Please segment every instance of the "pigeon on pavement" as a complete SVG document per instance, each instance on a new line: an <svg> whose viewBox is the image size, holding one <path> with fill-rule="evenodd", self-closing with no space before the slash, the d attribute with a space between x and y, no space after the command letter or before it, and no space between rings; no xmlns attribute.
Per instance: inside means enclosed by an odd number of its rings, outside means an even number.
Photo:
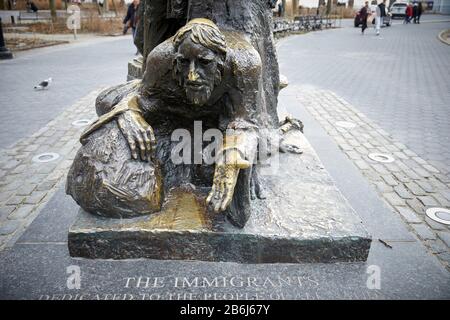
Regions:
<svg viewBox="0 0 450 320"><path fill-rule="evenodd" d="M47 89L50 85L52 81L52 78L49 78L45 80L40 83L34 87L34 89L39 90Z"/></svg>

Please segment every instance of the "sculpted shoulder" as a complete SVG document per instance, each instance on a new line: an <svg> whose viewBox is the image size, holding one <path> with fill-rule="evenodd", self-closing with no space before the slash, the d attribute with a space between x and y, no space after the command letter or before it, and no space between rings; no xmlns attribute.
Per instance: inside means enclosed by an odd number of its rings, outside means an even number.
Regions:
<svg viewBox="0 0 450 320"><path fill-rule="evenodd" d="M145 74L144 73L143 81L146 86L155 86L157 82L161 79L165 78L172 71L173 65L173 60L175 55L175 51L173 43L171 37L153 49L149 54L147 58Z"/></svg>
<svg viewBox="0 0 450 320"><path fill-rule="evenodd" d="M234 75L239 75L254 78L259 78L261 72L262 64L261 58L258 52L251 44L244 34L238 32L228 31L224 31L224 33L228 49L229 56L227 58L230 62L232 70L231 70Z"/></svg>

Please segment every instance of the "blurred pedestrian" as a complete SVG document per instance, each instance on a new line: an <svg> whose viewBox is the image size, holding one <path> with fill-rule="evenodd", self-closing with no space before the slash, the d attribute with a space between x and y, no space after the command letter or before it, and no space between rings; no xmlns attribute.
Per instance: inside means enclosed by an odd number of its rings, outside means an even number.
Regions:
<svg viewBox="0 0 450 320"><path fill-rule="evenodd" d="M385 0L383 2L379 4L376 8L375 19L375 23L376 35L379 35L380 33L381 25L383 24L384 16L386 15L385 8Z"/></svg>
<svg viewBox="0 0 450 320"><path fill-rule="evenodd" d="M370 13L369 2L370 1L366 1L365 4L365 5L360 11L360 17L362 25L361 34L364 35L365 28L366 30L367 28L367 20Z"/></svg>
<svg viewBox="0 0 450 320"><path fill-rule="evenodd" d="M416 24L417 22L418 11L418 7L417 3L414 3L413 8L413 23Z"/></svg>
<svg viewBox="0 0 450 320"><path fill-rule="evenodd" d="M283 12L283 6L281 2L278 4L278 17L281 17Z"/></svg>
<svg viewBox="0 0 450 320"><path fill-rule="evenodd" d="M138 22L138 9L140 1L138 0L133 0L133 1L128 7L127 13L123 21L124 27L123 32L124 36L127 32L130 27L132 30L133 39L134 39L136 31L136 27Z"/></svg>
<svg viewBox="0 0 450 320"><path fill-rule="evenodd" d="M386 17L386 0L383 0L378 6L380 10L380 24L383 25L385 17Z"/></svg>
<svg viewBox="0 0 450 320"><path fill-rule="evenodd" d="M38 9L34 2L30 0L26 0L28 1L26 3L27 11L36 13L38 10Z"/></svg>
<svg viewBox="0 0 450 320"><path fill-rule="evenodd" d="M418 3L417 16L417 23L420 24L420 18L423 12L423 9L422 2L420 2Z"/></svg>
<svg viewBox="0 0 450 320"><path fill-rule="evenodd" d="M409 3L406 8L405 11L405 18L404 23L406 24L410 23L413 15L413 8L411 4L412 3Z"/></svg>

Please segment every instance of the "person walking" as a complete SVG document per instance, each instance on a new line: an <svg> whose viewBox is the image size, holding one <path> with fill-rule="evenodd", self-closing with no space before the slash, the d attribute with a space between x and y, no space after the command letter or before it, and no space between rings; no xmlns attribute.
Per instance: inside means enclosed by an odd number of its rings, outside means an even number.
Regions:
<svg viewBox="0 0 450 320"><path fill-rule="evenodd" d="M418 11L418 7L417 3L414 3L413 8L413 23L416 24L417 22Z"/></svg>
<svg viewBox="0 0 450 320"><path fill-rule="evenodd" d="M385 17L386 17L386 0L383 0L378 6L380 9L380 24L383 25Z"/></svg>
<svg viewBox="0 0 450 320"><path fill-rule="evenodd" d="M423 12L423 9L422 2L420 2L418 3L417 16L417 23L420 24L420 18Z"/></svg>
<svg viewBox="0 0 450 320"><path fill-rule="evenodd" d="M278 4L278 17L281 17L283 12L283 6L281 2Z"/></svg>
<svg viewBox="0 0 450 320"><path fill-rule="evenodd" d="M133 1L128 7L127 13L123 21L124 27L123 32L124 36L127 32L130 27L132 30L133 40L136 32L136 28L138 20L138 14L137 16L140 0L133 0Z"/></svg>
<svg viewBox="0 0 450 320"><path fill-rule="evenodd" d="M367 1L366 0L365 5L360 11L360 17L362 25L361 34L364 35L365 28L366 30L367 28L367 21L369 14L369 9L370 11L369 5L369 1Z"/></svg>
<svg viewBox="0 0 450 320"><path fill-rule="evenodd" d="M375 24L376 32L377 37L380 33L381 25L383 24L384 18L386 15L385 4L386 0L383 0L383 2L379 4L376 8Z"/></svg>
<svg viewBox="0 0 450 320"><path fill-rule="evenodd" d="M405 18L404 23L406 24L410 23L413 15L413 9L411 3L409 3L406 8L405 11Z"/></svg>

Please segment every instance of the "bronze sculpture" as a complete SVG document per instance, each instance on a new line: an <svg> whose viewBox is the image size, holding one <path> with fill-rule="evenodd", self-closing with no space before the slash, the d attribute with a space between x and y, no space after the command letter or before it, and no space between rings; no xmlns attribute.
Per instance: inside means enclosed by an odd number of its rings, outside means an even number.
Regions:
<svg viewBox="0 0 450 320"><path fill-rule="evenodd" d="M312 149L302 134L303 123L290 117L278 121L277 98L281 85L272 31L271 0L144 0L144 23L136 40L144 48L154 47L148 54L140 49L146 58L146 67L142 80L136 80L105 90L97 97L96 108L99 119L83 133L79 150L68 175L66 190L81 207L68 235L69 255L78 257L123 259L134 258L203 260L210 261L232 261L249 263L358 261L367 258L370 239L351 209L340 195ZM180 26L158 35L156 30L162 30L175 19ZM161 23L162 29L148 28Z"/></svg>
<svg viewBox="0 0 450 320"><path fill-rule="evenodd" d="M202 187L212 187L206 200L214 212L224 211L236 227L243 227L250 214L251 185L257 184L257 171L252 169L259 139L265 139L258 130L270 126L270 116L265 110L262 86L261 59L258 53L239 33L220 30L211 20L198 18L192 20L178 31L173 38L166 41L153 50L147 59L147 67L143 80L129 83L120 96L120 101L111 103L110 95L117 97L116 91L100 96L97 102L97 111L101 116L82 136L81 140L84 145L77 155L68 177L67 191L86 210L105 216L116 217L129 217L156 212L160 209L164 195L172 189L187 183ZM224 155L214 166L189 163L174 165L169 157L177 143L169 140L172 131L181 128L192 133L194 121L202 121L203 129L218 128L224 135L223 143L218 152ZM236 194L235 187L240 191Z"/></svg>
<svg viewBox="0 0 450 320"><path fill-rule="evenodd" d="M250 203L254 197L262 197L257 168L257 150L261 151L271 137L266 130L277 128L276 97L279 83L277 63L272 63L272 70L263 64L274 59L273 39L265 36L266 31L261 28L261 21L267 20L267 16L258 17L244 24L244 31L251 26L260 25L260 30L251 33L241 32L229 27L220 28L211 20L204 18L194 18L178 30L175 35L154 48L148 55L143 79L112 88L99 95L95 107L100 118L84 132L81 138L83 146L78 152L68 176L66 191L87 211L103 216L117 218L127 218L154 213L160 210L164 200L175 189L190 186L201 197L207 189L206 201L209 211L223 212L235 226L242 228L250 216ZM205 164L195 161L196 154L182 155L184 163L173 163L173 152L179 152L179 141L173 141L173 132L178 129L195 136L195 123L201 123L203 132L217 128L224 138L216 141L215 164ZM206 11L204 3L192 0L188 11L194 16ZM272 43L271 47L262 56L252 43L259 44L264 41ZM208 142L196 142L190 146L195 151L207 148ZM255 9L267 8L268 3L261 1ZM285 147L281 150L299 152L294 148ZM207 7L212 16L216 9ZM242 5L254 11L255 7Z"/></svg>

